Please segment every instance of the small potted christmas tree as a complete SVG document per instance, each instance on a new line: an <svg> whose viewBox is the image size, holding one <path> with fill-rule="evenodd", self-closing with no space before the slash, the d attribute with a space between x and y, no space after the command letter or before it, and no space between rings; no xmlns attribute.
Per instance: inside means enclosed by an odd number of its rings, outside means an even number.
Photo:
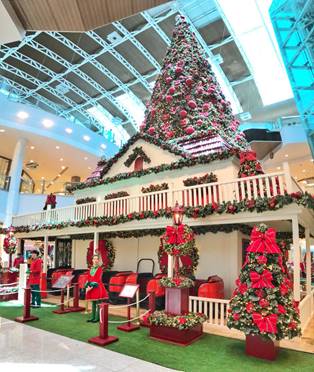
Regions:
<svg viewBox="0 0 314 372"><path fill-rule="evenodd" d="M276 231L263 224L253 228L251 235L251 242L247 249L246 259L236 283L236 288L231 299L227 324L229 328L234 328L244 332L246 336L246 354L273 361L276 357L278 348L278 341L284 338L292 338L301 335L298 305L292 298L292 284L280 249L276 242Z"/></svg>

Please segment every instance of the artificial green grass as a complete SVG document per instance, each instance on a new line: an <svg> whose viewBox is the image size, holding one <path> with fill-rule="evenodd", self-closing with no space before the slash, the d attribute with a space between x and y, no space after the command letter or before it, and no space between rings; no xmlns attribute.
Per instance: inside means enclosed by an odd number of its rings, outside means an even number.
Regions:
<svg viewBox="0 0 314 372"><path fill-rule="evenodd" d="M281 349L278 358L275 362L269 362L246 356L244 351L245 345L243 341L205 334L202 339L187 347L182 347L163 343L149 339L148 334L148 329L142 328L138 331L130 333L121 332L116 329L116 325L109 324L109 334L119 336L119 341L106 347L108 349L167 367L186 372L229 371L235 372L266 371L314 371L314 354L304 353ZM53 314L51 308L32 309L32 314L38 316L40 320L27 323L28 325L85 342L90 338L98 335L99 324L87 323L88 315L81 313L72 313L61 315ZM11 307L0 307L0 316L11 319L21 315L23 308ZM111 321L120 319L111 317Z"/></svg>

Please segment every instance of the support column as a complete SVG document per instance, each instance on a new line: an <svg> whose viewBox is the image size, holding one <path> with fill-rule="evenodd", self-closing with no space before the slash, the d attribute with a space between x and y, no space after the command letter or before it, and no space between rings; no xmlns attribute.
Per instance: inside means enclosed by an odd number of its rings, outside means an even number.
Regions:
<svg viewBox="0 0 314 372"><path fill-rule="evenodd" d="M43 264L43 273L47 273L47 269L48 259L47 261L48 255L48 236L45 236L44 239L44 247Z"/></svg>
<svg viewBox="0 0 314 372"><path fill-rule="evenodd" d="M292 220L292 227L293 239L294 257L294 261L293 286L294 300L296 301L300 301L300 251L299 232L298 217L293 215Z"/></svg>
<svg viewBox="0 0 314 372"><path fill-rule="evenodd" d="M174 277L173 276L173 256L169 254L168 255L168 269L167 276L170 278Z"/></svg>
<svg viewBox="0 0 314 372"><path fill-rule="evenodd" d="M95 254L98 248L99 242L99 232L94 232L94 238L93 253Z"/></svg>
<svg viewBox="0 0 314 372"><path fill-rule="evenodd" d="M286 190L288 194L292 193L292 180L290 170L289 164L288 162L284 162L283 164L283 168L285 175Z"/></svg>
<svg viewBox="0 0 314 372"><path fill-rule="evenodd" d="M15 147L10 170L10 186L8 194L5 219L4 222L4 227L9 227L12 222L12 217L16 214L18 210L19 200L19 191L21 178L23 167L24 158L27 141L25 138L20 138L17 143Z"/></svg>
<svg viewBox="0 0 314 372"><path fill-rule="evenodd" d="M306 228L305 231L306 250L306 291L307 295L310 295L311 291L311 262L310 243L310 232L309 228Z"/></svg>

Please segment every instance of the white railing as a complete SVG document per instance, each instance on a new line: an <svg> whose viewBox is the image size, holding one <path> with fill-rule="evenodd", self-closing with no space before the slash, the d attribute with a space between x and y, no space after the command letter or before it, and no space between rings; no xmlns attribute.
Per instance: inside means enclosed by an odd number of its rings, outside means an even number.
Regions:
<svg viewBox="0 0 314 372"><path fill-rule="evenodd" d="M208 318L206 323L223 327L226 327L226 323L228 314L229 300L223 299L208 298L193 296L189 296L189 311L205 314Z"/></svg>
<svg viewBox="0 0 314 372"><path fill-rule="evenodd" d="M109 217L124 215L135 212L155 211L169 207L173 207L176 201L185 206L204 206L207 204L231 201L240 201L244 199L255 199L259 197L269 197L291 192L291 179L287 179L287 174L283 172L274 173L236 179L224 182L218 182L193 186L177 189L170 189L157 192L125 197L97 202L77 205L13 217L13 226L32 225L67 222L69 221L76 222L84 219L104 216Z"/></svg>
<svg viewBox="0 0 314 372"><path fill-rule="evenodd" d="M302 299L299 306L300 312L301 327L302 331L306 328L308 323L311 319L314 314L314 289L312 289L310 293Z"/></svg>

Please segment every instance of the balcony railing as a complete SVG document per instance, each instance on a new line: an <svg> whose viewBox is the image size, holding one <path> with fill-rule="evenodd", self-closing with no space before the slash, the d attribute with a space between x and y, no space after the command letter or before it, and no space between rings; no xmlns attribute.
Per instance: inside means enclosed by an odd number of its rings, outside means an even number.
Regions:
<svg viewBox="0 0 314 372"><path fill-rule="evenodd" d="M30 214L15 216L13 219L13 226L32 225L67 222L69 221L76 222L91 217L113 217L136 212L155 211L169 207L173 207L176 201L185 206L190 206L195 207L215 203L220 203L230 201L240 201L246 199L255 199L259 197L270 197L299 190L297 185L293 183L290 175L283 171L281 172L273 173L238 179L222 182L218 182L177 189L172 189L133 196L123 197L115 199L77 205Z"/></svg>

